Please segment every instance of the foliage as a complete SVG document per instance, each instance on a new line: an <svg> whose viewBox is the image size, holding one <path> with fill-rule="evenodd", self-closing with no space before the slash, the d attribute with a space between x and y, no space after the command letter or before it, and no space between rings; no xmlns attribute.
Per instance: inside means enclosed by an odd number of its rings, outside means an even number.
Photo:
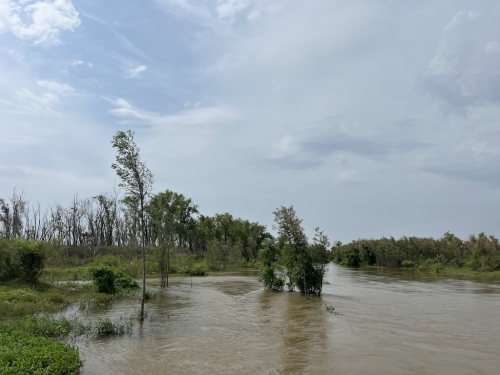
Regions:
<svg viewBox="0 0 500 375"><path fill-rule="evenodd" d="M314 262L313 253L305 235L304 230L301 225L302 220L297 217L293 206L287 207L283 206L274 211L276 227L278 234L278 245L281 253L280 258L281 263L288 281L286 285L289 290L293 290L297 287L302 292L306 294L320 295L322 289L324 270L322 266L318 267Z"/></svg>
<svg viewBox="0 0 500 375"><path fill-rule="evenodd" d="M103 293L111 294L116 292L115 275L112 269L106 266L102 266L100 267L90 268L88 273L92 276L93 283L96 288L98 292Z"/></svg>
<svg viewBox="0 0 500 375"><path fill-rule="evenodd" d="M268 244L268 246L261 251L259 256L262 265L259 277L265 288L269 290L283 290L285 282L283 278L278 274L280 249L272 244Z"/></svg>
<svg viewBox="0 0 500 375"><path fill-rule="evenodd" d="M473 271L484 272L492 272L500 270L500 247L499 240L493 236L487 236L483 233L472 235L466 240L462 240L447 231L440 239L431 238L403 237L397 240L393 238L371 239L360 239L345 245L340 243L331 248L330 259L337 263L350 266L363 265L374 265L386 267L401 267L438 272L446 268L466 268Z"/></svg>
<svg viewBox="0 0 500 375"><path fill-rule="evenodd" d="M144 306L146 282L146 267L145 244L145 213L146 199L152 190L153 184L153 175L141 159L139 153L140 150L133 139L134 133L130 130L126 132L118 131L112 139L112 146L117 149L116 162L111 165L121 180L120 186L124 188L126 192L125 202L133 214L137 214L140 219L141 245L143 269L143 278L140 319L144 321Z"/></svg>
<svg viewBox="0 0 500 375"><path fill-rule="evenodd" d="M126 333L130 333L132 328L132 324L131 320L125 321L127 322L112 321L108 318L100 318L94 325L92 329L94 336L98 337L116 335L122 335Z"/></svg>
<svg viewBox="0 0 500 375"><path fill-rule="evenodd" d="M347 252L344 256L344 258L340 264L352 267L356 267L361 265L361 259L359 255L359 251L358 249L354 249L353 251Z"/></svg>
<svg viewBox="0 0 500 375"><path fill-rule="evenodd" d="M6 280L16 278L20 278L31 283L35 282L42 274L44 269L48 244L43 242L19 238L11 241L0 240L0 279Z"/></svg>
<svg viewBox="0 0 500 375"><path fill-rule="evenodd" d="M18 275L26 281L32 283L38 279L42 274L44 267L44 263L46 258L45 251L46 244L36 241L20 240L16 241L15 249L17 250L17 255L19 259L18 271Z"/></svg>
<svg viewBox="0 0 500 375"><path fill-rule="evenodd" d="M73 325L71 321L63 317L56 318L48 315L43 315L39 316L29 316L16 323L16 329L23 332L45 337L62 338L66 337L73 329Z"/></svg>
<svg viewBox="0 0 500 375"><path fill-rule="evenodd" d="M413 268L414 266L414 265L413 261L409 260L404 260L402 263L402 267L405 268Z"/></svg>
<svg viewBox="0 0 500 375"><path fill-rule="evenodd" d="M123 272L119 270L114 272L114 276L115 286L118 289L137 289L139 288L139 284L128 275Z"/></svg>
<svg viewBox="0 0 500 375"><path fill-rule="evenodd" d="M39 336L22 332L15 332L9 333L0 331L0 373L5 375L24 374L51 375L68 375L79 374L82 363L79 357L78 349L72 347L66 344L58 342Z"/></svg>
<svg viewBox="0 0 500 375"><path fill-rule="evenodd" d="M13 258L13 253L11 250L11 246L12 242L4 239L0 239L0 280L7 280L12 279L16 277L16 266L15 262Z"/></svg>
<svg viewBox="0 0 500 375"><path fill-rule="evenodd" d="M114 270L107 266L99 266L97 267L91 267L88 271L92 278L94 286L96 287L97 291L101 293L112 294L120 290L127 289L136 289L140 287L136 281L132 280L130 276L119 270Z"/></svg>

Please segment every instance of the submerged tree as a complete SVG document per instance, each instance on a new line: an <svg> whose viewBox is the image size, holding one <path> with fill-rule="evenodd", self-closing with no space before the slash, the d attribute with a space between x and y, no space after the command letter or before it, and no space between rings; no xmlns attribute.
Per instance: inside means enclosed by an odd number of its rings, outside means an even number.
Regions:
<svg viewBox="0 0 500 375"><path fill-rule="evenodd" d="M112 139L112 147L117 149L116 162L111 165L122 181L119 186L125 188L126 196L124 202L135 212L138 214L140 221L141 243L143 272L143 284L141 302L140 320L144 321L144 306L146 286L146 269L145 246L145 208L147 198L151 192L153 184L153 175L141 159L139 154L140 150L134 140L134 133L129 130L126 132L118 131Z"/></svg>
<svg viewBox="0 0 500 375"><path fill-rule="evenodd" d="M322 268L318 268L315 263L309 248L307 238L301 225L302 220L297 217L293 206L287 207L282 206L274 212L275 218L275 227L278 231L278 245L281 250L281 262L284 268L286 277L288 278L287 287L292 292L296 287L302 292L306 294L315 294L319 296L321 293L324 272Z"/></svg>

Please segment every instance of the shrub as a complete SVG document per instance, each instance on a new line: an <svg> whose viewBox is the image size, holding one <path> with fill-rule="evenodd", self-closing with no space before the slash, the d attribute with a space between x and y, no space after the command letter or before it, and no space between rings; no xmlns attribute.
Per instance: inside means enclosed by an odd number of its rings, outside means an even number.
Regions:
<svg viewBox="0 0 500 375"><path fill-rule="evenodd" d="M279 291L283 290L285 282L281 277L277 276L276 272L274 268L270 266L264 266L260 273L260 279L266 289Z"/></svg>
<svg viewBox="0 0 500 375"><path fill-rule="evenodd" d="M102 336L119 335L130 332L132 328L131 321L129 321L126 323L113 322L108 318L103 318L95 323L94 331L94 335L98 337Z"/></svg>
<svg viewBox="0 0 500 375"><path fill-rule="evenodd" d="M6 241L2 240L0 243L0 279L13 279L18 277L30 283L34 283L42 274L45 266L47 244L39 241L30 241L22 239L18 239L13 241Z"/></svg>
<svg viewBox="0 0 500 375"><path fill-rule="evenodd" d="M112 269L106 266L102 266L100 267L94 267L89 269L89 273L93 279L93 283L97 289L98 292L103 293L111 294L116 292L115 279L115 275Z"/></svg>
<svg viewBox="0 0 500 375"><path fill-rule="evenodd" d="M402 267L405 268L413 268L414 266L414 265L413 261L409 260L404 260L402 263Z"/></svg>
<svg viewBox="0 0 500 375"><path fill-rule="evenodd" d="M139 284L135 281L128 275L123 272L118 270L119 271L116 271L114 275L115 287L122 289L135 289L139 288Z"/></svg>
<svg viewBox="0 0 500 375"><path fill-rule="evenodd" d="M105 266L98 267L93 267L89 269L89 272L98 291L98 292L110 294L117 292L118 290L129 289L135 289L139 288L139 284L135 281L128 275L122 271L118 270L114 270L109 267Z"/></svg>

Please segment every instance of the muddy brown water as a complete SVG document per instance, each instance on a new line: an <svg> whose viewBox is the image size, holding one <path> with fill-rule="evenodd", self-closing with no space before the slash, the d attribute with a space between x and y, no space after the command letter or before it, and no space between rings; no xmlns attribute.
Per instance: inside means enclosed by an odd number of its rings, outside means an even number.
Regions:
<svg viewBox="0 0 500 375"><path fill-rule="evenodd" d="M189 278L174 278L167 290L160 290L158 281L149 278L148 284L158 295L145 306L149 316L141 326L135 322L132 334L101 339L79 338L73 344L79 347L84 363L82 375L107 374L395 374L465 374L500 375L500 280L460 277L451 277L398 270L378 269L350 269L330 264L325 278L326 284L321 298L306 298L298 293L264 291L254 271L233 272L193 279L192 288ZM138 309L138 301L124 300L97 310L72 311L83 321L104 317L115 319L130 316ZM326 310L325 305L332 305L335 309L333 314Z"/></svg>

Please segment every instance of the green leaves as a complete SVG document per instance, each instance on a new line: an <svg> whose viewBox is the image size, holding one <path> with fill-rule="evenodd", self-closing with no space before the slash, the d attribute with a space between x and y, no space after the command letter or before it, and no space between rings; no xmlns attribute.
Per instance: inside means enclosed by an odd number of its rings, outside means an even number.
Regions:
<svg viewBox="0 0 500 375"><path fill-rule="evenodd" d="M294 290L296 286L300 291L309 294L321 294L324 270L316 267L304 230L301 225L302 220L297 217L293 206L287 207L283 206L274 211L275 219L275 228L279 232L278 245L281 251L280 262L284 269L286 277L288 278L287 286L289 290ZM323 246L329 243L326 237L319 229L317 232L317 246ZM266 270L268 276L273 276L269 270Z"/></svg>
<svg viewBox="0 0 500 375"><path fill-rule="evenodd" d="M112 139L112 146L117 149L116 162L111 165L122 181L119 185L125 189L127 195L133 200L143 201L146 196L151 192L153 184L153 175L144 162L140 158L140 150L134 140L134 134L130 129L126 132L118 131Z"/></svg>

